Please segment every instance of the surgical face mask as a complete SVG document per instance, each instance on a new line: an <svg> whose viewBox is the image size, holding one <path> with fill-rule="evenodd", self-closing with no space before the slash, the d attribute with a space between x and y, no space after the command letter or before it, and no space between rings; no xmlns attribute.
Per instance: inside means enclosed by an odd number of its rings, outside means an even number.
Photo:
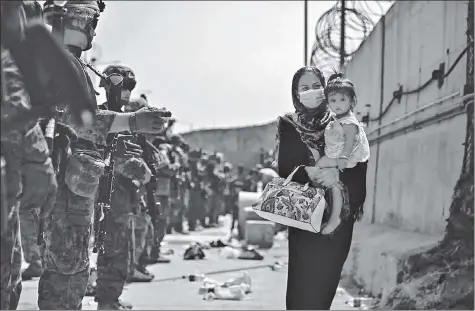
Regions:
<svg viewBox="0 0 475 311"><path fill-rule="evenodd" d="M323 102L324 98L324 92L323 88L318 88L320 89L313 89L305 91L300 92L299 95L299 99L302 104L307 108L311 109L313 108L317 108Z"/></svg>

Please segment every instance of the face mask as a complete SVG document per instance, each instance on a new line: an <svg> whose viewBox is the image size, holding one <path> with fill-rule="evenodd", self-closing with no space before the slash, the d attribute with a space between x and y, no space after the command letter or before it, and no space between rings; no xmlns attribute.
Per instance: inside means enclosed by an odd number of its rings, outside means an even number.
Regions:
<svg viewBox="0 0 475 311"><path fill-rule="evenodd" d="M315 90L313 89L305 91L299 93L299 99L302 104L307 108L311 109L313 108L317 108L323 102L324 98L324 92L323 88L322 88Z"/></svg>

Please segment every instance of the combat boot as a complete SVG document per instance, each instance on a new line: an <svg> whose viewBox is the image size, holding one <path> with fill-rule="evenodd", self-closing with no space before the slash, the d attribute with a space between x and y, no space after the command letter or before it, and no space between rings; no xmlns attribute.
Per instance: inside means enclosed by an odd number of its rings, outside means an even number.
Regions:
<svg viewBox="0 0 475 311"><path fill-rule="evenodd" d="M150 255L149 264L164 263L170 263L171 260L165 257L161 254L159 249L155 248L153 248Z"/></svg>
<svg viewBox="0 0 475 311"><path fill-rule="evenodd" d="M155 277L153 273L152 273L144 266L138 265L136 269L140 272L146 275L151 277L153 279Z"/></svg>
<svg viewBox="0 0 475 311"><path fill-rule="evenodd" d="M129 277L129 282L150 282L154 279L154 275L150 274L148 275L142 272L137 269L135 269L133 275Z"/></svg>

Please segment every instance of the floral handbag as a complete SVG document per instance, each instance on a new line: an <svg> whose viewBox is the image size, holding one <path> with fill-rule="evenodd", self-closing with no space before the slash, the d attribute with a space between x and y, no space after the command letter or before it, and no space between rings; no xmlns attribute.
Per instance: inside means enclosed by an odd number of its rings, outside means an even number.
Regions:
<svg viewBox="0 0 475 311"><path fill-rule="evenodd" d="M325 199L325 191L322 189L310 187L308 183L304 185L291 181L294 175L302 166L298 166L286 179L278 177L269 182L266 186L259 199L252 206L256 213L263 218L286 226L293 227L312 232L317 233L322 229L322 220L327 203Z"/></svg>

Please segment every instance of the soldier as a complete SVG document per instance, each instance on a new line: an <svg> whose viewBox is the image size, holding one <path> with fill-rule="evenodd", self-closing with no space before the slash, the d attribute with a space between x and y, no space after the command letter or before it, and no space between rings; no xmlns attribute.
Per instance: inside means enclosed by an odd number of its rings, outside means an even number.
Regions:
<svg viewBox="0 0 475 311"><path fill-rule="evenodd" d="M42 268L40 250L37 244L37 239L39 226L40 206L38 206L37 202L33 201L33 204L25 204L29 202L22 200L20 203L19 214L21 219L20 223L21 241L24 259L28 263L28 267L22 272L22 280L29 280L35 277L40 277L42 272ZM35 19L42 19L42 9L40 4L36 1L27 1L22 3L27 22L29 22Z"/></svg>
<svg viewBox="0 0 475 311"><path fill-rule="evenodd" d="M153 241L150 253L150 263L169 263L170 259L163 256L160 245L167 231L169 232L170 200L170 196L172 195L171 186L171 180L175 173L178 169L179 165L174 158L172 161L171 151L171 147L165 137L157 137L153 142L153 144L167 160L167 164L157 171L156 180L156 191L155 193L156 199L160 204L161 212L158 219L158 223L154 227Z"/></svg>
<svg viewBox="0 0 475 311"><path fill-rule="evenodd" d="M145 198L145 190L143 185L140 190L139 205L132 218L132 227L130 231L131 238L134 242L134 246L130 248L131 255L130 256L130 269L129 267L127 282L151 282L155 276L146 269L146 263L142 254L145 250L146 237L149 223L151 222L151 218L148 214L148 207ZM134 112L144 107L148 106L146 96L142 94L139 99L133 99L124 105L124 112ZM165 161L164 156L161 160ZM159 165L166 165L163 163Z"/></svg>
<svg viewBox="0 0 475 311"><path fill-rule="evenodd" d="M38 293L38 305L40 309L81 309L88 280L89 260L88 249L93 208L100 177L104 171L104 163L96 145L106 145L107 134L125 131L154 133L162 131L171 113L165 110L145 108L133 113L121 113L105 110L97 110L93 125L89 128L78 126L71 117L69 103L64 103L66 108L59 120L71 126L76 132L78 139L71 143L71 153L68 158L62 179L58 179L58 190L56 202L50 217L46 218L43 251L43 264L44 270L39 282ZM90 95L90 100L95 103L95 93L92 83L80 59L81 53L91 48L99 15L106 5L101 1L68 1L64 7L67 11L64 21L64 43L71 54L71 60L77 69L78 75L82 77L82 83L77 87L87 89ZM123 306L117 301L107 307L111 309L119 309ZM52 23L46 15L46 8L52 6L52 1L46 1L45 6L45 17L48 23Z"/></svg>
<svg viewBox="0 0 475 311"><path fill-rule="evenodd" d="M186 210L186 205L185 207L187 186L186 175L187 157L182 147L185 144L183 138L179 135L173 134L170 138L171 148L170 152L172 157L172 164L176 163L179 166L177 171L171 180L171 193L170 197L171 201L170 207L171 211L170 220L170 224L167 233L171 233L172 228L178 233L187 234L183 230L183 223Z"/></svg>
<svg viewBox="0 0 475 311"><path fill-rule="evenodd" d="M189 199L188 200L188 211L187 215L188 223L188 227L189 231L195 231L196 229L197 222L201 217L201 215L205 215L205 211L206 193L204 189L202 174L200 174L199 163L201 155L201 150L192 150L189 155L188 165L190 169ZM205 220L202 220L201 226L205 225Z"/></svg>
<svg viewBox="0 0 475 311"><path fill-rule="evenodd" d="M28 93L25 81L25 77L19 69L11 51L14 45L18 47L24 36L24 30L26 25L24 4L20 1L1 2L2 22L2 35L1 50L2 72L1 123L8 122L13 119L17 119L15 127L7 129L2 127L1 135L2 171L2 210L0 276L0 309L4 310L8 309L13 310L17 308L22 288L20 272L21 266L21 242L19 228L19 196L25 204L39 203L42 207L40 211L40 217L46 217L53 205L57 186L51 161L49 157L47 144L36 118L17 118L26 115L32 111L31 99ZM38 77L29 76L30 82L34 81Z"/></svg>
<svg viewBox="0 0 475 311"><path fill-rule="evenodd" d="M208 225L215 227L219 226L218 221L219 216L221 212L222 198L222 194L224 190L224 175L220 172L218 167L219 163L219 157L216 157L216 155L209 156L209 162L206 168L206 181L208 192Z"/></svg>
<svg viewBox="0 0 475 311"><path fill-rule="evenodd" d="M106 234L104 244L104 252L99 253L97 263L97 274L95 300L98 304L98 309L110 309L116 307L118 303L120 307L130 307L129 304L119 301L119 297L122 293L126 280L130 261L135 262L129 258L130 253L129 248L133 249L133 240L131 236L134 228L130 228L132 214L136 214L140 208L140 198L138 186L142 186L151 180L151 172L141 157L142 150L132 135L128 135L126 140L119 140L123 146L119 146L118 151L115 155L115 173L110 212L105 217L105 231L112 234ZM108 106L108 102L101 105L99 109L122 112L122 106L129 102L130 95L136 84L135 76L132 70L126 66L111 65L104 70L103 75L107 77L113 74L119 74L124 78L121 99L118 103L109 103L117 107ZM108 98L110 94L110 88L102 79L99 87L104 87ZM123 132L124 136L131 132Z"/></svg>

